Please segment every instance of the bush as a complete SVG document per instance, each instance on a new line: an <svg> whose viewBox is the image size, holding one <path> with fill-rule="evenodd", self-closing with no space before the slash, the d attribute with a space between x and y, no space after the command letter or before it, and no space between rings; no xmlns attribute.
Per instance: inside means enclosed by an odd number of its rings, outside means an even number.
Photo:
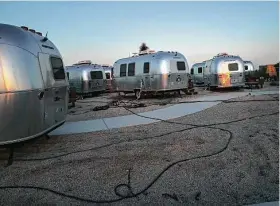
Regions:
<svg viewBox="0 0 280 206"><path fill-rule="evenodd" d="M150 48L145 44L147 43L142 43L140 47L139 48L139 52L144 51Z"/></svg>

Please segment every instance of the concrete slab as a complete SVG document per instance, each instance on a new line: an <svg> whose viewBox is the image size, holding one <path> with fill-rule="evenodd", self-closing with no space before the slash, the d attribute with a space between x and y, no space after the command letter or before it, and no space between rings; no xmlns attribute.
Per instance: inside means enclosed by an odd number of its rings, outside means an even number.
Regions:
<svg viewBox="0 0 280 206"><path fill-rule="evenodd" d="M184 103L175 105L165 108L148 112L140 113L138 114L149 117L158 118L165 120L177 118L198 112L204 110L220 103L220 101L227 100L248 95L250 93L252 95L275 94L280 92L278 91L253 91L251 92L242 92L226 93L222 93L217 95L205 96L193 99L189 101L216 101L214 102L204 102ZM154 120L141 117L134 115L126 115L128 116L123 116L92 120L73 122L67 122L63 125L50 133L49 135L54 135L73 134L80 133L91 132L123 127L134 126L144 124L148 124L158 122L158 120Z"/></svg>
<svg viewBox="0 0 280 206"><path fill-rule="evenodd" d="M160 120L154 120L141 117L140 117L136 115L126 115L128 116L123 116L108 118L104 118L104 122L105 122L109 129L118 128L124 127L133 126L144 124L148 124L157 122Z"/></svg>
<svg viewBox="0 0 280 206"><path fill-rule="evenodd" d="M67 122L63 125L50 133L48 134L51 135L56 135L71 134L80 133L91 132L96 131L105 130L108 128L102 119L97 119L95 120L85 121L71 122Z"/></svg>
<svg viewBox="0 0 280 206"><path fill-rule="evenodd" d="M165 120L172 119L195 113L211 107L221 102L199 102L197 103L186 103L174 105L167 108L165 108L148 112L140 113L138 114L149 117L158 118Z"/></svg>

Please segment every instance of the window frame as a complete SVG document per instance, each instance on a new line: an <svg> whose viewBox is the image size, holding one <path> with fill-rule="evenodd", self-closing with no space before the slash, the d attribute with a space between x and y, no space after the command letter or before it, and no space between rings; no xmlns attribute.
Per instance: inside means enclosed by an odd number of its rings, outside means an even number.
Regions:
<svg viewBox="0 0 280 206"><path fill-rule="evenodd" d="M231 72L238 71L239 70L238 65L238 63L229 63L228 66L228 70ZM230 70L230 65L237 65L237 69L235 70Z"/></svg>
<svg viewBox="0 0 280 206"><path fill-rule="evenodd" d="M63 61L61 57L57 56L50 55L49 58L50 67L52 71L53 79L56 81L65 81L67 76L65 73L66 73L64 66ZM52 63L52 59L55 59L53 58L58 59L61 61L63 70L63 74L64 78L56 78L54 71L54 68Z"/></svg>
<svg viewBox="0 0 280 206"><path fill-rule="evenodd" d="M194 73L194 68L191 68L190 73L192 76Z"/></svg>
<svg viewBox="0 0 280 206"><path fill-rule="evenodd" d="M110 79L111 79L111 75L110 72L105 72L105 76L107 80ZM107 75L109 75L109 78L107 78Z"/></svg>
<svg viewBox="0 0 280 206"><path fill-rule="evenodd" d="M103 72L101 71L90 71L90 76L91 80L102 80L103 78ZM101 78L92 78L92 73L95 73L93 72L98 73L96 72L101 73Z"/></svg>
<svg viewBox="0 0 280 206"><path fill-rule="evenodd" d="M136 63L134 62L130 63L129 63L127 67L127 76L131 76L135 76L135 73ZM134 65L132 75L131 75L131 71L128 69L131 69L131 65Z"/></svg>
<svg viewBox="0 0 280 206"><path fill-rule="evenodd" d="M127 75L127 64L126 63L124 64L120 64L120 77L126 77ZM125 72L122 72L122 65L125 65ZM125 74L125 75L122 74L126 73Z"/></svg>
<svg viewBox="0 0 280 206"><path fill-rule="evenodd" d="M149 74L150 72L150 62L144 62L143 67L143 73L145 74ZM147 67L146 69L145 65L148 65L148 72L146 72Z"/></svg>
<svg viewBox="0 0 280 206"><path fill-rule="evenodd" d="M186 71L186 65L185 61L178 61L176 62L177 68L177 70L180 71ZM178 63L179 64L180 63L184 63L184 69L179 69Z"/></svg>

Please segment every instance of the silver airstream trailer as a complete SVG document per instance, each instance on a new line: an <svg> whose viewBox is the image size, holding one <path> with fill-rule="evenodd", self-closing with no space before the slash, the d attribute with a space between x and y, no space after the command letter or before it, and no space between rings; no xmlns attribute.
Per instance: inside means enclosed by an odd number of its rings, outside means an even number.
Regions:
<svg viewBox="0 0 280 206"><path fill-rule="evenodd" d="M106 90L110 92L113 92L114 91L113 82L113 67L108 65L102 65L103 68L105 73L106 79Z"/></svg>
<svg viewBox="0 0 280 206"><path fill-rule="evenodd" d="M205 62L201 62L203 63L197 63L192 66L191 70L190 74L191 72L192 79L194 83L194 84L199 85L203 85L204 83L203 72L204 74L203 70L205 65Z"/></svg>
<svg viewBox="0 0 280 206"><path fill-rule="evenodd" d="M253 63L250 61L244 61L244 69L245 73L255 71L255 69Z"/></svg>
<svg viewBox="0 0 280 206"><path fill-rule="evenodd" d="M92 64L92 62L88 60L84 61L81 61L71 66L67 66L66 69L67 74L69 81L69 83L71 87L75 87L76 91L77 94L83 97L92 95L104 92L106 88L106 84L105 79L106 79L104 70L101 65L96 64Z"/></svg>
<svg viewBox="0 0 280 206"><path fill-rule="evenodd" d="M41 33L26 27L20 27L4 24L0 24L0 145L5 145L27 140L48 133L65 122L67 113L68 99L68 82L66 79L65 71L61 55L56 47L47 37L43 37Z"/></svg>
<svg viewBox="0 0 280 206"><path fill-rule="evenodd" d="M204 74L204 85L212 88L241 87L245 86L244 64L242 59L239 56L229 55L225 53L222 53L215 56L211 59L206 61L205 63Z"/></svg>
<svg viewBox="0 0 280 206"><path fill-rule="evenodd" d="M129 93L134 92L138 100L140 97L142 92L154 92L177 91L183 90L184 91L188 88L190 77L188 64L186 59L180 52L162 51L157 52L151 51L146 51L130 57L117 60L114 64L114 79L116 86L116 92L120 92Z"/></svg>

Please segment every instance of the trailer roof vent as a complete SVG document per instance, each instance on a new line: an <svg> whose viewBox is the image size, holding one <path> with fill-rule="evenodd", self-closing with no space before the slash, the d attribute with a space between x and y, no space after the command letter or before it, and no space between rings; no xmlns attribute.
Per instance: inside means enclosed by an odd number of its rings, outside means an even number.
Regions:
<svg viewBox="0 0 280 206"><path fill-rule="evenodd" d="M141 55L152 54L156 53L155 50L153 50L147 49L149 50L142 51L138 53L139 57Z"/></svg>
<svg viewBox="0 0 280 206"><path fill-rule="evenodd" d="M28 27L24 26L21 26L21 28L27 31L28 31Z"/></svg>
<svg viewBox="0 0 280 206"><path fill-rule="evenodd" d="M82 65L87 64L88 65L92 64L92 61L88 60L84 60L82 61L77 62L79 63L72 64L75 65Z"/></svg>
<svg viewBox="0 0 280 206"><path fill-rule="evenodd" d="M29 29L29 31L35 34L35 30L33 29Z"/></svg>
<svg viewBox="0 0 280 206"><path fill-rule="evenodd" d="M35 33L39 35L42 36L42 33L40 32L37 32Z"/></svg>

